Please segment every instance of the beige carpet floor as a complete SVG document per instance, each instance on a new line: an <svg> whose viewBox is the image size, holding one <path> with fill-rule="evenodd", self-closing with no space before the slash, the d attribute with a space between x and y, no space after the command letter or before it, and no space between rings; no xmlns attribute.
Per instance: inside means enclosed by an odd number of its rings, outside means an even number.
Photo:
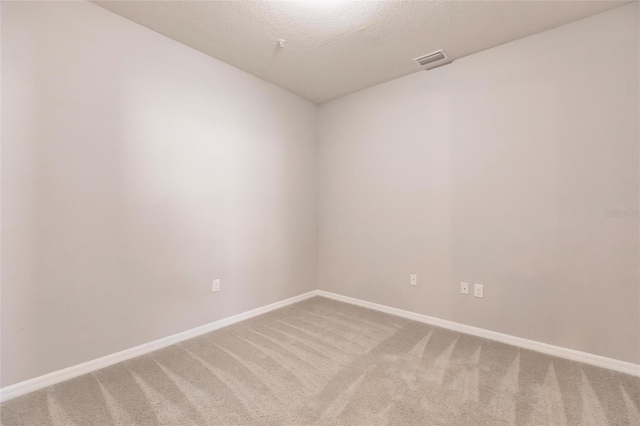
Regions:
<svg viewBox="0 0 640 426"><path fill-rule="evenodd" d="M476 424L585 425L640 425L640 378L569 361L376 312L323 298L316 297L302 302L4 403L0 408L3 425L204 425L208 424L231 425L472 425Z"/></svg>

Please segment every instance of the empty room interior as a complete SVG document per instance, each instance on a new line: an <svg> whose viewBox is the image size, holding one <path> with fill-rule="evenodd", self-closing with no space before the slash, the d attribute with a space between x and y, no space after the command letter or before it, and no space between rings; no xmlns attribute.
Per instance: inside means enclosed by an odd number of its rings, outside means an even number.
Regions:
<svg viewBox="0 0 640 426"><path fill-rule="evenodd" d="M3 426L398 425L640 425L640 10L638 1L355 1L344 0L242 1L1 1L0 6L1 189L0 206L0 419Z"/></svg>

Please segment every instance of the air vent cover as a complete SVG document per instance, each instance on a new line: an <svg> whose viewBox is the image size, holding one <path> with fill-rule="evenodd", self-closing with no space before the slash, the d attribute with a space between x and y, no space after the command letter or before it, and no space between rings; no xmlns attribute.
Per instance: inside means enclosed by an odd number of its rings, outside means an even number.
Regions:
<svg viewBox="0 0 640 426"><path fill-rule="evenodd" d="M412 59L422 65L420 66L425 66L448 61L448 57L444 49L440 49L440 50Z"/></svg>

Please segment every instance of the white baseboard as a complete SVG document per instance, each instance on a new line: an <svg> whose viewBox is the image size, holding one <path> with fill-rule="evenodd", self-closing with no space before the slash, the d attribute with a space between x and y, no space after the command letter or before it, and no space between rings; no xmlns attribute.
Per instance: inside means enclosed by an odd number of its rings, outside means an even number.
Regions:
<svg viewBox="0 0 640 426"><path fill-rule="evenodd" d="M640 365L579 351L526 339L433 317L320 290L315 290L242 313L144 344L80 364L2 388L0 388L0 403L8 400L112 365L171 345L239 322L315 296L320 296L336 300L440 327L528 349L546 354L617 371L640 377Z"/></svg>
<svg viewBox="0 0 640 426"><path fill-rule="evenodd" d="M0 403L22 395L74 378L112 365L168 346L239 322L274 310L309 298L318 294L316 290L248 311L166 337L99 358L18 383L0 389Z"/></svg>
<svg viewBox="0 0 640 426"><path fill-rule="evenodd" d="M550 355L584 363L640 377L640 365L615 359L552 345L467 325L395 308L321 290L317 290L316 294L320 296L375 310L416 321L488 339Z"/></svg>

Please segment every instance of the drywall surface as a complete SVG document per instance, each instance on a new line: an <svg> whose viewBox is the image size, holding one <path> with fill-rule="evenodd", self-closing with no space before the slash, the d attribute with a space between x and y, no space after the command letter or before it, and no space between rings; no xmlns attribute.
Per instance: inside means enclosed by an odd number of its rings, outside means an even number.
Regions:
<svg viewBox="0 0 640 426"><path fill-rule="evenodd" d="M319 110L319 159L320 191L318 284L320 289L512 335L636 363L640 362L640 308L638 226L639 69L638 4L636 3L461 59L441 68L404 77L325 104ZM460 282L484 284L484 300L460 294ZM418 274L417 286L409 285L409 274Z"/></svg>
<svg viewBox="0 0 640 426"><path fill-rule="evenodd" d="M317 106L299 97L86 2L24 3L2 2L2 387L296 295L316 288L317 176ZM221 278L221 292L211 293L212 279Z"/></svg>
<svg viewBox="0 0 640 426"><path fill-rule="evenodd" d="M354 1L332 0L275 1L269 0L235 1L130 1L94 0L101 6L129 19L316 102L322 102L405 75L420 71L420 67L411 59L445 47L450 58L458 58L620 6L626 1L440 1ZM276 41L281 38L286 40L284 49L279 48Z"/></svg>

